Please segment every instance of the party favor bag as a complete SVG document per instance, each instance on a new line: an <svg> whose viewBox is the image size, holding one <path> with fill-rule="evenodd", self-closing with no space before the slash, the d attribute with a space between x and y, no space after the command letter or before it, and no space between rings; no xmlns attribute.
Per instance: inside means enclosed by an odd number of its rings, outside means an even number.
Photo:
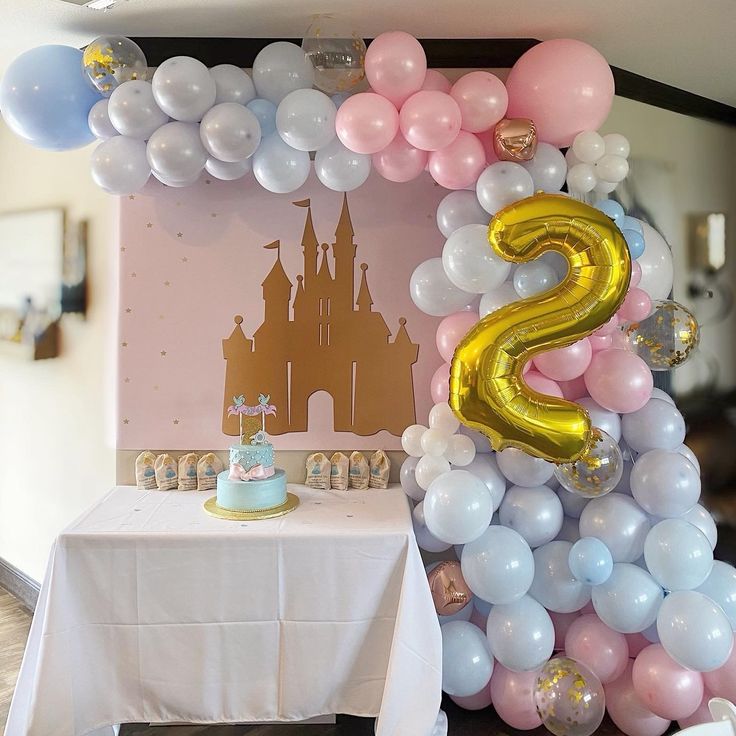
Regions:
<svg viewBox="0 0 736 736"><path fill-rule="evenodd" d="M197 490L212 490L216 488L217 482L217 474L222 471L223 467L221 460L213 453L207 453L200 458L197 467Z"/></svg>
<svg viewBox="0 0 736 736"><path fill-rule="evenodd" d="M156 456L150 451L143 451L137 457L135 463L135 470L136 482L138 489L145 490L149 490L156 489L157 486L156 482L155 465Z"/></svg>
<svg viewBox="0 0 736 736"><path fill-rule="evenodd" d="M378 450L371 455L369 466L370 473L369 482L370 488L386 489L388 485L391 463L389 458L383 450Z"/></svg>
<svg viewBox="0 0 736 736"><path fill-rule="evenodd" d="M306 465L306 478L305 483L308 487L325 490L330 488L331 463L324 453L319 452L311 455L307 458Z"/></svg>
<svg viewBox="0 0 736 736"><path fill-rule="evenodd" d="M332 489L339 490L348 490L349 458L343 452L336 452L332 455L331 462L331 469L330 484Z"/></svg>
<svg viewBox="0 0 736 736"><path fill-rule="evenodd" d="M369 485L369 466L367 461L362 453L358 451L353 451L350 456L349 463L349 487L353 489L360 490L368 489Z"/></svg>
<svg viewBox="0 0 736 736"><path fill-rule="evenodd" d="M178 463L178 490L197 490L197 470L198 456L194 453L189 453L180 457Z"/></svg>
<svg viewBox="0 0 736 736"><path fill-rule="evenodd" d="M164 453L156 457L155 464L155 474L157 486L159 490L172 490L177 488L177 465L175 460L168 454Z"/></svg>

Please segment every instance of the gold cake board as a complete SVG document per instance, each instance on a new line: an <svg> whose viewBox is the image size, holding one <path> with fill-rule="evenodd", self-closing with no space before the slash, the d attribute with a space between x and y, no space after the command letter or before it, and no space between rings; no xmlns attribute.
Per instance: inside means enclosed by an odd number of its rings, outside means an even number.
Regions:
<svg viewBox="0 0 736 736"><path fill-rule="evenodd" d="M204 502L204 509L211 516L223 519L240 521L259 520L274 518L287 514L296 508L300 503L299 499L295 494L287 493L287 501L281 505L267 509L250 511L232 511L219 507L216 502L216 496L213 496Z"/></svg>

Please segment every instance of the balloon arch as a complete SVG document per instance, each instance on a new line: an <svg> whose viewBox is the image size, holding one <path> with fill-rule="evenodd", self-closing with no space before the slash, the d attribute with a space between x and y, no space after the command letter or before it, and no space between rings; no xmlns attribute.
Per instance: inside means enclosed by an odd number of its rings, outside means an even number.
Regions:
<svg viewBox="0 0 736 736"><path fill-rule="evenodd" d="M528 730L542 724L559 736L590 736L606 712L628 736L658 736L676 719L682 727L709 720L706 703L713 694L736 701L736 666L732 629L736 624L736 570L713 559L717 527L701 505L698 459L685 444L685 421L669 395L653 387L652 370L669 370L686 361L698 342L698 325L687 309L668 299L674 278L670 247L648 223L627 215L611 194L628 173L629 142L621 134L598 134L613 102L614 80L606 60L587 44L567 38L542 42L522 55L503 82L488 71L470 71L453 83L428 67L422 45L406 32L385 32L370 44L329 20L316 20L302 45L274 42L257 54L251 75L229 64L209 68L191 56L167 59L150 75L142 49L125 37L99 37L83 51L56 45L34 48L13 61L0 84L0 110L12 130L35 147L62 151L100 140L92 154L91 174L98 185L116 196L138 192L152 176L170 187L190 186L205 172L218 179L234 180L250 174L268 191L285 194L301 187L313 167L319 180L330 189L349 192L363 184L372 169L389 181L405 182L428 173L448 193L437 208L437 225L446 240L441 257L419 263L408 285L417 308L439 318L436 347L445 361L429 386L435 403L426 424L407 427L401 442L408 456L401 469L401 485L414 503L413 517L419 546L434 553L454 548L457 558L428 566L428 579L443 632L443 690L461 706L476 710L492 704L511 727ZM365 76L371 91L354 91Z"/></svg>

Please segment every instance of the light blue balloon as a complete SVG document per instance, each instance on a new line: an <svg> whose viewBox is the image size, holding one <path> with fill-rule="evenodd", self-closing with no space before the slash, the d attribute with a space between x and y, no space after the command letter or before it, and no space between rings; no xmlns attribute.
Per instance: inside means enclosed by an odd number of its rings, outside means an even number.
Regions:
<svg viewBox="0 0 736 736"><path fill-rule="evenodd" d="M579 524L579 520L575 518L567 516L564 516L562 526L555 539L555 541L566 541L573 544L580 539ZM569 493L566 490L562 492Z"/></svg>
<svg viewBox="0 0 736 736"><path fill-rule="evenodd" d="M618 492L612 492L602 497L592 499L581 513L579 527L581 537L594 537L602 541L610 551L614 562L633 562L643 554L645 540L651 526L648 516L631 497Z"/></svg>
<svg viewBox="0 0 736 736"><path fill-rule="evenodd" d="M245 105L258 119L260 125L262 138L264 138L276 132L276 106L268 100L260 98L255 98Z"/></svg>
<svg viewBox="0 0 736 736"><path fill-rule="evenodd" d="M666 590L687 590L696 588L705 582L711 571L713 564L713 551L707 538L696 526L680 518L670 518L659 522L653 526L645 541L644 555L647 567L653 578Z"/></svg>
<svg viewBox="0 0 736 736"><path fill-rule="evenodd" d="M664 596L663 591L649 573L634 564L626 563L616 563L610 576L606 582L592 588L592 600L595 611L601 620L609 627L621 633L633 633L642 632L654 623Z"/></svg>
<svg viewBox="0 0 736 736"><path fill-rule="evenodd" d="M621 204L614 200L609 199L595 201L594 206L615 221L617 221L625 215L624 209Z"/></svg>
<svg viewBox="0 0 736 736"><path fill-rule="evenodd" d="M534 551L535 575L528 594L549 610L558 613L570 613L578 611L591 600L591 587L574 576L569 565L570 553L573 545L568 541L553 541L540 547Z"/></svg>
<svg viewBox="0 0 736 736"><path fill-rule="evenodd" d="M611 553L607 546L597 538L591 537L584 537L575 543L570 550L568 563L571 571L575 578L591 586L599 585L608 580L613 570L613 561Z"/></svg>
<svg viewBox="0 0 736 736"><path fill-rule="evenodd" d="M643 234L643 229L642 222L638 219L631 216L625 215L615 221L620 230L632 230L641 234Z"/></svg>
<svg viewBox="0 0 736 736"><path fill-rule="evenodd" d="M645 247L645 243L644 236L638 231L630 229L626 229L622 231L630 252L631 259L637 259L644 253Z"/></svg>
<svg viewBox="0 0 736 736"><path fill-rule="evenodd" d="M35 147L49 150L60 151L78 148L92 142L95 138L88 125L88 116L92 106L103 97L89 85L82 72L82 52L72 47L60 45L43 45L30 50L20 55L8 67L0 83L0 109L3 117L13 132Z"/></svg>
<svg viewBox="0 0 736 736"><path fill-rule="evenodd" d="M487 623L487 634L493 656L506 668L517 672L537 670L552 656L555 636L553 623L548 613L543 606L529 595L525 595L515 602L501 605L494 605L489 615Z"/></svg>
<svg viewBox="0 0 736 736"><path fill-rule="evenodd" d="M660 449L654 449L639 456L634 464L630 478L630 483L632 494L637 503L648 513L661 518L679 517L691 510L697 503L700 495L701 483L699 475L693 464L684 456L678 453Z"/></svg>
<svg viewBox="0 0 736 736"><path fill-rule="evenodd" d="M654 643L659 643L660 641L659 634L658 634L656 622L642 632L642 634L649 642Z"/></svg>
<svg viewBox="0 0 736 736"><path fill-rule="evenodd" d="M629 447L638 453L644 453L654 449L677 450L683 443L686 432L685 422L680 412L675 405L659 398L651 398L645 405L636 411L624 414L621 420L622 434Z"/></svg>
<svg viewBox="0 0 736 736"><path fill-rule="evenodd" d="M441 627L442 639L442 690L451 695L463 697L479 692L490 680L494 663L488 641L481 630L473 624L462 621L452 621Z"/></svg>
<svg viewBox="0 0 736 736"><path fill-rule="evenodd" d="M555 491L562 505L565 516L579 519L580 515L590 499L568 491L561 486Z"/></svg>
<svg viewBox="0 0 736 736"><path fill-rule="evenodd" d="M311 170L311 160L308 152L294 150L278 136L274 135L263 138L252 158L254 176L262 187L273 193L290 193L296 190L305 183Z"/></svg>
<svg viewBox="0 0 736 736"><path fill-rule="evenodd" d="M335 105L338 109L351 95L351 93L343 92L345 93L339 93L333 94L330 98Z"/></svg>
<svg viewBox="0 0 736 736"><path fill-rule="evenodd" d="M491 604L506 604L518 600L529 590L534 576L534 559L530 547L516 531L499 525L491 524L480 537L466 544L463 549L461 559L461 570L465 580L475 594Z"/></svg>
<svg viewBox="0 0 736 736"><path fill-rule="evenodd" d="M657 617L657 630L663 647L674 660L684 667L701 672L709 672L723 665L730 655L733 644L733 635L730 623L722 609L703 593L696 591L674 591L664 599Z"/></svg>
<svg viewBox="0 0 736 736"><path fill-rule="evenodd" d="M732 629L736 631L736 570L733 566L722 561L714 561L710 574L703 584L696 589L719 605L729 620Z"/></svg>
<svg viewBox="0 0 736 736"><path fill-rule="evenodd" d="M513 486L507 490L499 507L499 516L501 524L517 531L531 547L535 548L554 540L561 528L564 514L561 501L556 493L546 486L541 485L536 487Z"/></svg>

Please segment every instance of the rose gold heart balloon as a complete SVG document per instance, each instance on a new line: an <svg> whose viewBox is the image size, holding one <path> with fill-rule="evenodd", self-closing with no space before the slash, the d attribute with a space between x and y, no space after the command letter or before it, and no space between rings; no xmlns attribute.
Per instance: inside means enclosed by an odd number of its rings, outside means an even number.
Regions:
<svg viewBox="0 0 736 736"><path fill-rule="evenodd" d="M532 159L536 151L537 143L537 131L533 120L522 118L515 119L502 119L496 125L493 138L494 150L499 159L503 161L528 161Z"/></svg>
<svg viewBox="0 0 736 736"><path fill-rule="evenodd" d="M453 615L469 604L472 599L472 592L462 576L460 563L456 561L443 561L428 573L428 580L435 608L439 615Z"/></svg>

